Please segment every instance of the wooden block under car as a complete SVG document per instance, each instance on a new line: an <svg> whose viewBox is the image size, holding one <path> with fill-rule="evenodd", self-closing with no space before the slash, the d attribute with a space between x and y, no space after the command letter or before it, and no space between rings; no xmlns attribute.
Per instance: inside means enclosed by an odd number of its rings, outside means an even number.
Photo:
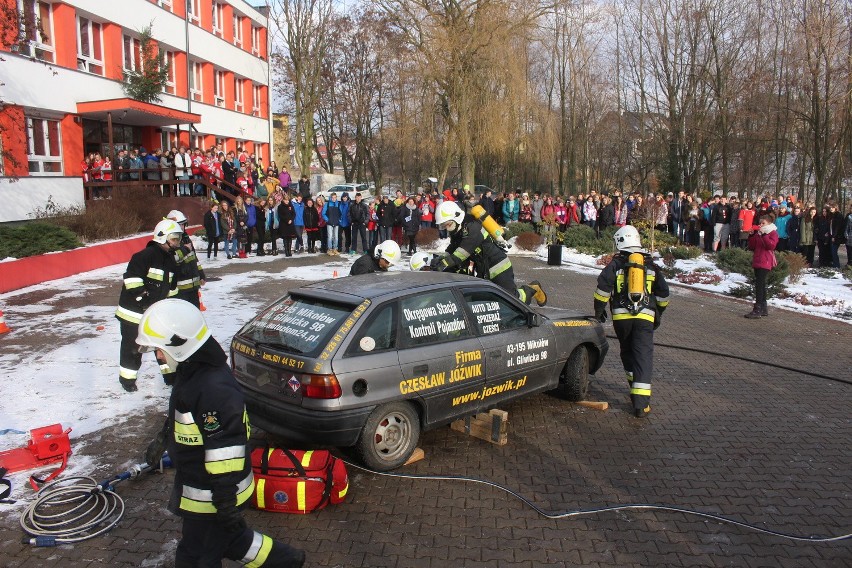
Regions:
<svg viewBox="0 0 852 568"><path fill-rule="evenodd" d="M497 445L503 445L507 444L507 432L508 412L496 409L493 409L487 413L480 413L474 416L452 422L450 426L455 431L462 432Z"/></svg>
<svg viewBox="0 0 852 568"><path fill-rule="evenodd" d="M418 447L414 451L407 461L406 461L404 465L409 465L416 462L423 460L425 457L425 451Z"/></svg>
<svg viewBox="0 0 852 568"><path fill-rule="evenodd" d="M574 404L578 404L577 405L598 410L605 411L608 409L608 402L604 401L587 401L579 401Z"/></svg>

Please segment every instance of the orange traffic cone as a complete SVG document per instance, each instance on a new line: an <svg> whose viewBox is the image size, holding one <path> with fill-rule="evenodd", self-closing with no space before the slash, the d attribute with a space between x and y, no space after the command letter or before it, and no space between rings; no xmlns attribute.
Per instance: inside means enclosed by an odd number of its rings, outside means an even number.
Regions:
<svg viewBox="0 0 852 568"><path fill-rule="evenodd" d="M206 309L207 309L203 303L200 290L198 292L199 304L199 308L201 312L206 311Z"/></svg>
<svg viewBox="0 0 852 568"><path fill-rule="evenodd" d="M2 334L10 332L10 328L7 326L3 312L0 309L0 334Z"/></svg>
<svg viewBox="0 0 852 568"><path fill-rule="evenodd" d="M339 271L335 270L333 272L333 278L337 278L338 276L338 272Z"/></svg>

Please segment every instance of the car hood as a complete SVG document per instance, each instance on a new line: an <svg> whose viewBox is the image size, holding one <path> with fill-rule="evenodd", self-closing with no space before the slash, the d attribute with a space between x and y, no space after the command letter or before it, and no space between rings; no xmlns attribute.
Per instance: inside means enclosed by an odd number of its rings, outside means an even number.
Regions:
<svg viewBox="0 0 852 568"><path fill-rule="evenodd" d="M571 310L559 308L547 307L536 307L534 310L551 320L582 319L590 317L592 316L590 314L581 312L576 310Z"/></svg>

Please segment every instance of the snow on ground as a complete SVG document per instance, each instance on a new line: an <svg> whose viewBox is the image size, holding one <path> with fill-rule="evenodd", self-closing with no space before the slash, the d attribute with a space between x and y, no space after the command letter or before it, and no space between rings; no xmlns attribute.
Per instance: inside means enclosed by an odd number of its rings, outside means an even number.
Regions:
<svg viewBox="0 0 852 568"><path fill-rule="evenodd" d="M117 371L120 336L113 306L89 306L58 312L52 304L65 298L85 296L92 283L119 280L126 268L120 264L0 295L0 309L5 299L32 292L49 291L55 294L50 301L15 307L16 317L26 316L27 329L14 329L13 333L34 335L55 330L64 338L79 337L49 351L34 353L11 352L7 349L0 353L0 372L4 378L4 392L9 394L9 383L14 382L15 391L24 395L0 397L0 430L13 429L28 433L0 435L0 449L26 446L30 429L56 423L72 428L72 448L80 449L73 442L75 438L116 426L116 416L122 421L152 407L165 408L170 390L163 384L153 357L146 355L140 370L139 391L130 395L119 388ZM346 275L357 256L340 255L317 267L290 267L279 273L260 270L231 275L223 274L203 288L203 301L208 305L223 306L232 303L240 287L250 289L253 282L281 279L314 281ZM839 276L832 279L820 278L811 270L798 284L788 286L790 293L803 294L817 302L837 300L834 306L803 306L791 300L771 299L772 306L838 319L835 314L852 310L852 288ZM244 322L226 310L209 310L204 313L215 336L227 352L230 340ZM687 271L704 268L723 277L719 285L694 285L690 287L721 293L746 280L740 275L724 275L707 257L689 261L678 261L677 267ZM542 265L542 269L570 270L595 275L601 270L594 257L563 248L563 264L559 267ZM206 261L201 253L203 263L211 268L232 262L262 265L278 260L280 256L252 257L229 262L222 254L215 260ZM91 459L77 455L70 462L66 475L88 475L95 466ZM263 307L261 300L242 297L239 313L249 317ZM547 247L543 246L536 251L512 250L512 254L547 260ZM13 487L23 487L30 472L12 475ZM448 240L435 242L430 251L444 250ZM391 270L408 270L408 258L404 260ZM206 244L197 239L198 251L206 251ZM22 499L22 492L17 490L14 497Z"/></svg>

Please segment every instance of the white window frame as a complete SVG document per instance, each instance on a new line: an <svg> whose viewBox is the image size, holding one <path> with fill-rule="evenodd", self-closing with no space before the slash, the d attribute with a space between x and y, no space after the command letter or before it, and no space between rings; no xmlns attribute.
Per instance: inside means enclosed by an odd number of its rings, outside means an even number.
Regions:
<svg viewBox="0 0 852 568"><path fill-rule="evenodd" d="M76 19L77 47L77 66L78 70L102 76L104 75L103 49L103 27L102 23L93 21L89 18L78 15ZM89 47L89 55L84 55L83 50L83 38L81 32L81 27L84 21L90 43ZM94 54L97 50L98 46L102 57L98 60ZM94 32L97 26L97 33Z"/></svg>
<svg viewBox="0 0 852 568"><path fill-rule="evenodd" d="M200 26L200 15L201 13L200 0L186 0L186 6L187 18L189 22Z"/></svg>
<svg viewBox="0 0 852 568"><path fill-rule="evenodd" d="M239 78L235 76L234 83L235 96L234 99L234 110L238 112L244 112L244 102L243 98L244 88L244 79Z"/></svg>
<svg viewBox="0 0 852 568"><path fill-rule="evenodd" d="M252 84L252 115L256 117L262 116L261 115L260 101L261 97L261 86L258 84Z"/></svg>
<svg viewBox="0 0 852 568"><path fill-rule="evenodd" d="M224 108L226 100L225 97L225 72L217 69L214 72L214 102L216 106Z"/></svg>
<svg viewBox="0 0 852 568"><path fill-rule="evenodd" d="M26 116L28 167L31 175L52 176L63 176L63 164L61 130L61 124L59 120L55 119ZM35 127L36 122L42 123L41 142L44 146L46 154L35 154L35 138L36 134ZM48 153L51 146L50 139L51 130L47 127L47 123L54 123L55 127L57 155L52 155ZM58 164L58 171L45 171L45 164ZM32 165L36 165L38 169L34 170Z"/></svg>
<svg viewBox="0 0 852 568"><path fill-rule="evenodd" d="M173 12L173 5L172 0L157 0L157 5L166 10L170 12Z"/></svg>
<svg viewBox="0 0 852 568"><path fill-rule="evenodd" d="M191 70L189 90L190 98L194 101L199 102L203 102L203 67L201 63L197 61L191 61Z"/></svg>
<svg viewBox="0 0 852 568"><path fill-rule="evenodd" d="M140 39L134 37L125 33L122 38L122 63L124 71L141 71L142 63L142 48ZM128 46L131 52L130 64L128 67Z"/></svg>
<svg viewBox="0 0 852 568"><path fill-rule="evenodd" d="M219 37L223 37L224 21L224 5L214 0L212 3L212 28L213 34Z"/></svg>
<svg viewBox="0 0 852 568"><path fill-rule="evenodd" d="M204 139L205 141L205 137L200 134L194 134L190 136L191 146L192 149L197 148L203 151L206 151Z"/></svg>
<svg viewBox="0 0 852 568"><path fill-rule="evenodd" d="M168 71L165 84L164 82L163 92L167 94L176 95L176 81L175 58L175 52L173 51L160 49L160 53L162 58L168 66Z"/></svg>
<svg viewBox="0 0 852 568"><path fill-rule="evenodd" d="M242 27L243 15L234 12L233 18L234 36L234 45L242 48L243 42L243 36Z"/></svg>
<svg viewBox="0 0 852 568"><path fill-rule="evenodd" d="M257 56L260 56L260 28L256 26L252 25L251 30L251 53Z"/></svg>
<svg viewBox="0 0 852 568"><path fill-rule="evenodd" d="M250 152L255 154L255 160L258 162L263 163L265 162L263 158L262 151L262 143L255 141L253 141L253 152Z"/></svg>
<svg viewBox="0 0 852 568"><path fill-rule="evenodd" d="M22 15L21 30L21 37L25 37L25 41L19 48L24 55L50 63L55 63L55 51L52 42L53 37L52 4L39 0L17 0L18 13ZM31 17L34 24L33 29L29 30L25 27L27 14ZM47 8L47 22L42 18L41 7ZM43 32L47 37L47 43L42 41L42 35L38 32ZM29 14L25 13L30 10Z"/></svg>

